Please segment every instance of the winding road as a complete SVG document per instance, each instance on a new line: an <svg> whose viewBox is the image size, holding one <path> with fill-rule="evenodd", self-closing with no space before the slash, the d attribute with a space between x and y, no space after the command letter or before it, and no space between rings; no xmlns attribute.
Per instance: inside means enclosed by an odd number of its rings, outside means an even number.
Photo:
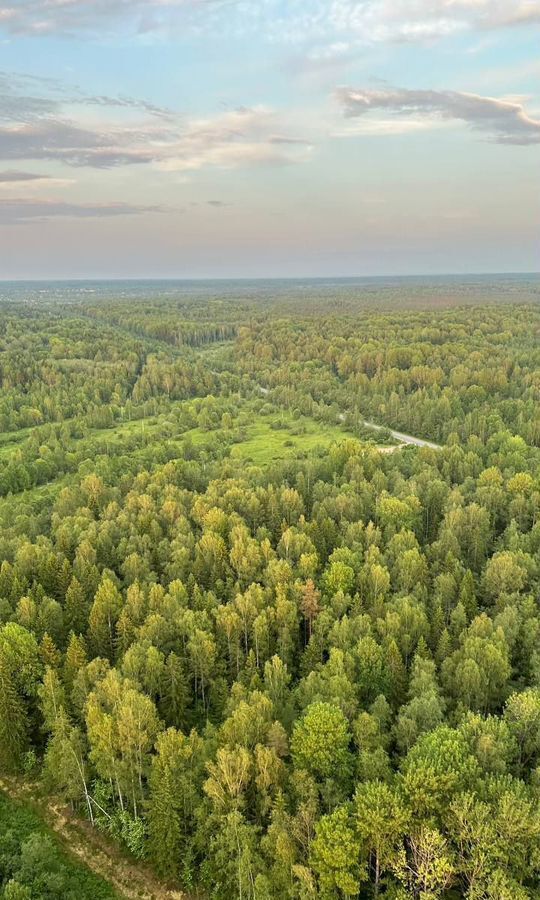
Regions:
<svg viewBox="0 0 540 900"><path fill-rule="evenodd" d="M409 445L437 450L441 450L442 446L430 441L411 435L394 430L367 420L362 420L362 424L366 427L378 431L388 431L393 439L402 445ZM266 396L270 393L270 389L259 384L258 387L260 393ZM346 414L340 413L338 417L340 422L346 423ZM221 373L212 371L212 374L218 375ZM396 448L387 448L390 449L398 449Z"/></svg>
<svg viewBox="0 0 540 900"><path fill-rule="evenodd" d="M381 431L385 430L389 432L392 438L401 444L422 447L437 450L442 449L442 446L430 441L397 431L391 429L367 420L362 420L362 424L366 427L377 431ZM259 391L265 396L269 394L269 389L259 385ZM346 422L346 415L340 412L339 417L340 422Z"/></svg>
<svg viewBox="0 0 540 900"><path fill-rule="evenodd" d="M442 449L441 445L436 444L436 443L397 431L391 429L377 424L367 420L362 420L362 424L366 427L377 431L381 431L385 430L389 432L393 439L402 444L412 445L420 447L424 447L436 450ZM339 417L340 421L345 422L347 417L342 413Z"/></svg>

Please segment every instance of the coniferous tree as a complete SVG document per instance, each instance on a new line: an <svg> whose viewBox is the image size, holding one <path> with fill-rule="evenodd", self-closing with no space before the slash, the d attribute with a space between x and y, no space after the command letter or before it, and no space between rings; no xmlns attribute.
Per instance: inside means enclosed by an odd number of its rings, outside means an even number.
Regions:
<svg viewBox="0 0 540 900"><path fill-rule="evenodd" d="M11 672L5 659L0 655L0 770L10 773L21 768L24 753L28 746L28 731L29 725L23 702L17 691Z"/></svg>

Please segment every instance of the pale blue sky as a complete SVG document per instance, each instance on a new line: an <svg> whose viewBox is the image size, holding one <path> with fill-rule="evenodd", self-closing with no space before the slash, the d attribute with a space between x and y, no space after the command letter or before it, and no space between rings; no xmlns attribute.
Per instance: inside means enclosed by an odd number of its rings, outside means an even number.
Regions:
<svg viewBox="0 0 540 900"><path fill-rule="evenodd" d="M0 277L173 277L357 275L538 270L540 226L540 0L122 0L14 0L0 7Z"/></svg>

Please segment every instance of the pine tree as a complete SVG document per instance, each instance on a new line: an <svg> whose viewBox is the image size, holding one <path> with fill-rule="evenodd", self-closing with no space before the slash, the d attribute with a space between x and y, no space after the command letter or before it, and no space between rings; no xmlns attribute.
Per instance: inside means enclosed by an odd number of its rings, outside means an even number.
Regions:
<svg viewBox="0 0 540 900"><path fill-rule="evenodd" d="M0 771L10 772L17 771L21 765L23 755L27 747L28 722L24 706L15 687L11 673L5 660L0 656Z"/></svg>
<svg viewBox="0 0 540 900"><path fill-rule="evenodd" d="M316 588L312 579L308 579L302 589L301 606L302 613L304 617L306 627L305 642L307 644L312 633L314 620L320 611L320 593Z"/></svg>
<svg viewBox="0 0 540 900"><path fill-rule="evenodd" d="M148 803L149 853L159 872L165 877L178 878L182 857L185 853L195 825L194 815L199 796L203 768L202 751L202 741L195 731L187 738L180 732L171 728L159 735L156 744L157 753L153 758L149 780L150 796Z"/></svg>
<svg viewBox="0 0 540 900"><path fill-rule="evenodd" d="M161 700L159 707L167 723L176 727L180 727L186 723L186 707L188 702L189 692L187 678L181 658L172 651L166 659L162 677Z"/></svg>
<svg viewBox="0 0 540 900"><path fill-rule="evenodd" d="M55 669L48 667L45 672L43 681L38 690L41 703L41 708L46 731L53 731L58 717L61 712L65 711L66 701L64 688L58 674Z"/></svg>
<svg viewBox="0 0 540 900"><path fill-rule="evenodd" d="M89 634L93 650L95 655L105 657L112 661L114 657L115 645L115 628L122 606L122 597L116 586L110 578L105 577L98 588L89 616Z"/></svg>
<svg viewBox="0 0 540 900"><path fill-rule="evenodd" d="M439 667L450 654L452 650L452 642L449 631L445 627L440 637L437 647L435 656Z"/></svg>
<svg viewBox="0 0 540 900"><path fill-rule="evenodd" d="M64 659L63 672L64 682L69 695L73 687L73 682L79 671L85 667L87 663L87 658L86 645L83 637L72 632L70 636Z"/></svg>
<svg viewBox="0 0 540 900"><path fill-rule="evenodd" d="M44 665L54 669L58 668L61 662L62 656L55 643L49 634L46 631L40 644L40 654Z"/></svg>
<svg viewBox="0 0 540 900"><path fill-rule="evenodd" d="M460 588L459 599L465 610L469 621L471 621L476 615L478 611L478 605L476 596L475 583L472 571L468 569L462 579Z"/></svg>
<svg viewBox="0 0 540 900"><path fill-rule="evenodd" d="M433 600L430 615L430 636L429 640L431 649L436 650L438 643L445 628L445 616L441 601L438 598Z"/></svg>
<svg viewBox="0 0 540 900"><path fill-rule="evenodd" d="M180 810L179 806L180 798L176 795L174 774L169 764L158 756L154 760L150 780L150 797L148 809L149 852L159 874L165 878L178 879L180 863L180 854L182 843L182 832Z"/></svg>
<svg viewBox="0 0 540 900"><path fill-rule="evenodd" d="M88 617L89 607L86 596L78 579L73 577L66 592L65 601L64 619L67 631L72 631L77 634L85 632L88 624Z"/></svg>
<svg viewBox="0 0 540 900"><path fill-rule="evenodd" d="M407 681L407 674L402 655L395 640L391 639L385 652L386 665L389 676L389 687L388 698L391 704L396 708L400 706L403 701L406 689Z"/></svg>

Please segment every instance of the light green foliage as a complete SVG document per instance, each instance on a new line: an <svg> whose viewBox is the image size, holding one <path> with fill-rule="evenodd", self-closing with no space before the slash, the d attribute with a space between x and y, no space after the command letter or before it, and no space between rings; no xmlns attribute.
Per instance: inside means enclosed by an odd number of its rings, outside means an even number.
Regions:
<svg viewBox="0 0 540 900"><path fill-rule="evenodd" d="M155 706L150 699L133 688L130 682L122 678L112 669L90 694L86 706L86 724L90 748L90 757L98 773L104 780L111 777L123 810L125 798L132 805L133 813L137 819L139 805L143 800L143 778L148 772L150 761L150 753L160 728Z"/></svg>
<svg viewBox="0 0 540 900"><path fill-rule="evenodd" d="M326 570L323 576L323 582L326 589L330 595L336 594L340 591L347 593L351 591L354 583L354 570L344 562L337 561L331 563L330 567Z"/></svg>
<svg viewBox="0 0 540 900"><path fill-rule="evenodd" d="M340 808L330 815L322 817L318 824L315 839L312 844L310 860L313 867L318 875L323 897L355 897L358 893L361 881L366 878L366 873L362 869L359 859L360 849L360 840L351 824L347 809Z"/></svg>
<svg viewBox="0 0 540 900"><path fill-rule="evenodd" d="M27 696L35 696L43 668L40 657L38 645L35 636L25 628L11 622L3 626L0 630L0 654L5 663L7 668L11 673L17 688Z"/></svg>
<svg viewBox="0 0 540 900"><path fill-rule="evenodd" d="M455 874L454 858L448 842L438 830L428 825L421 825L409 836L409 860L407 876L403 879L409 886L412 896L422 898L422 900L442 900L446 890L453 882Z"/></svg>
<svg viewBox="0 0 540 900"><path fill-rule="evenodd" d="M518 758L520 767L530 766L532 761L536 761L540 752L540 690L536 688L512 694L505 705L504 718L518 746Z"/></svg>
<svg viewBox="0 0 540 900"><path fill-rule="evenodd" d="M349 747L351 736L346 718L338 707L327 703L317 702L308 707L302 718L296 723L291 740L291 751L296 766L310 772L315 778L324 779L334 777L341 779L346 778L350 770L352 759Z"/></svg>
<svg viewBox="0 0 540 900"><path fill-rule="evenodd" d="M99 587L90 610L88 620L90 638L95 655L106 657L113 660L115 651L115 628L122 606L122 598L113 581L109 578L104 578Z"/></svg>
<svg viewBox="0 0 540 900"><path fill-rule="evenodd" d="M83 297L69 305L12 303L0 311L0 769L38 781L138 859L143 858L177 889L222 900L312 900L335 897L399 900L531 900L538 894L540 747L540 408L538 391L540 307L505 304L423 307L412 310L385 294L378 312L351 287L292 298L276 287L275 298L168 296L140 303ZM37 842L0 834L0 888L7 897L86 896L64 882L64 871ZM388 445L390 431L370 429L365 420L434 442L440 447Z"/></svg>
<svg viewBox="0 0 540 900"><path fill-rule="evenodd" d="M478 765L463 736L460 732L447 726L442 726L423 735L407 755L402 765L402 777L403 789L411 808L417 816L424 817L433 814L443 814L446 807L456 794L476 786L479 773Z"/></svg>
<svg viewBox="0 0 540 900"><path fill-rule="evenodd" d="M354 796L353 815L356 833L360 840L364 857L371 860L374 872L374 890L377 895L385 874L401 874L405 864L404 839L409 830L410 814L402 799L393 788L382 782L374 781L359 785Z"/></svg>

